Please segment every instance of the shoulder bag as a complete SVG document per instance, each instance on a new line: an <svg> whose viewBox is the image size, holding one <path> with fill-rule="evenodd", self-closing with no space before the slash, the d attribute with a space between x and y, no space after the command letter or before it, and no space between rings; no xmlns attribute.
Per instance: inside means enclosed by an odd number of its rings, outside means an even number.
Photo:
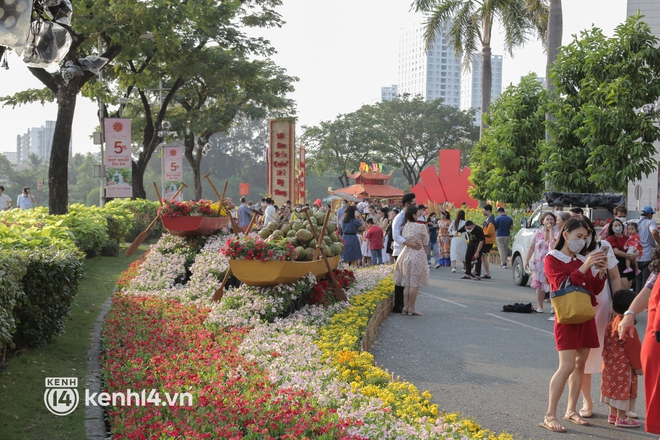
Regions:
<svg viewBox="0 0 660 440"><path fill-rule="evenodd" d="M561 283L558 290L550 293L551 301L555 311L555 317L558 324L581 324L595 317L595 311L592 305L590 293L580 286L571 285L570 281L570 276Z"/></svg>

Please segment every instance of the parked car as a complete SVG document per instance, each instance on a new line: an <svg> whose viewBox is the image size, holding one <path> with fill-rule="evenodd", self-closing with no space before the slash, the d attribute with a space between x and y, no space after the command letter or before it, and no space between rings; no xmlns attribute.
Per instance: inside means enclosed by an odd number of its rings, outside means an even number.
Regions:
<svg viewBox="0 0 660 440"><path fill-rule="evenodd" d="M596 226L598 232L611 218L614 207L625 204L625 198L620 195L604 195L594 194L549 192L545 194L547 200L536 208L530 217L521 219L521 228L516 235L513 242L511 256L513 281L517 286L526 286L532 273L524 268L530 244L540 229L540 218L543 213L552 211L552 206L557 202L563 203L565 212L574 207L579 207L583 209L584 213Z"/></svg>

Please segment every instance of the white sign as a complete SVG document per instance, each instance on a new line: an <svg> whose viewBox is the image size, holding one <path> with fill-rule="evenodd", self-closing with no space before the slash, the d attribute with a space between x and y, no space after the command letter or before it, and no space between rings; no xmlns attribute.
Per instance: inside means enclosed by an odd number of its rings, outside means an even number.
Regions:
<svg viewBox="0 0 660 440"><path fill-rule="evenodd" d="M106 197L132 197L132 176L131 123L131 119L105 118L104 123L106 144L105 149L106 185Z"/></svg>

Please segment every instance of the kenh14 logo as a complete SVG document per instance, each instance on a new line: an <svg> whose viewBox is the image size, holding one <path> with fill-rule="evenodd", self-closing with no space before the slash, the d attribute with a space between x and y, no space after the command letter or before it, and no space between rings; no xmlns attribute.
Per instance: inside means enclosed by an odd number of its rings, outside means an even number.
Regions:
<svg viewBox="0 0 660 440"><path fill-rule="evenodd" d="M59 416L65 416L72 413L78 405L79 401L79 394L77 389L78 383L78 378L74 377L64 378L46 378L45 383L46 389L44 393L44 403L48 410L53 414Z"/></svg>

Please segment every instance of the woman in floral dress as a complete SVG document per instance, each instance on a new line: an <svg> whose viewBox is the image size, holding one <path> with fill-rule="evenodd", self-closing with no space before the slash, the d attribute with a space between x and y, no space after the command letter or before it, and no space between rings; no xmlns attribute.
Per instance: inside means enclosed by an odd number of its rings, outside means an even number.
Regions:
<svg viewBox="0 0 660 440"><path fill-rule="evenodd" d="M534 256L533 263L533 278L531 283L531 287L536 290L536 294L538 305L536 311L539 313L543 312L543 302L545 297L545 293L550 291L550 287L547 281L544 266L544 261L549 249L554 246L555 241L554 226L556 221L554 215L548 212L542 215L541 222L542 226L534 239L530 244L527 254L527 260L525 266L529 270L529 261L532 255Z"/></svg>
<svg viewBox="0 0 660 440"><path fill-rule="evenodd" d="M415 308L415 304L419 287L429 285L429 270L426 256L428 251L426 247L429 241L428 228L426 224L417 223L420 214L416 206L411 205L406 208L405 220L407 220L402 229L401 235L406 239L406 243L419 243L422 247L416 250L407 245L399 255L396 262L394 270L394 279L396 286L404 286L404 303L402 314L422 316Z"/></svg>
<svg viewBox="0 0 660 440"><path fill-rule="evenodd" d="M450 258L450 251L452 238L449 233L449 229L451 225L451 221L449 213L445 211L441 211L440 215L440 219L437 224L439 228L438 233L438 243L440 251L441 265L448 267L451 265Z"/></svg>

